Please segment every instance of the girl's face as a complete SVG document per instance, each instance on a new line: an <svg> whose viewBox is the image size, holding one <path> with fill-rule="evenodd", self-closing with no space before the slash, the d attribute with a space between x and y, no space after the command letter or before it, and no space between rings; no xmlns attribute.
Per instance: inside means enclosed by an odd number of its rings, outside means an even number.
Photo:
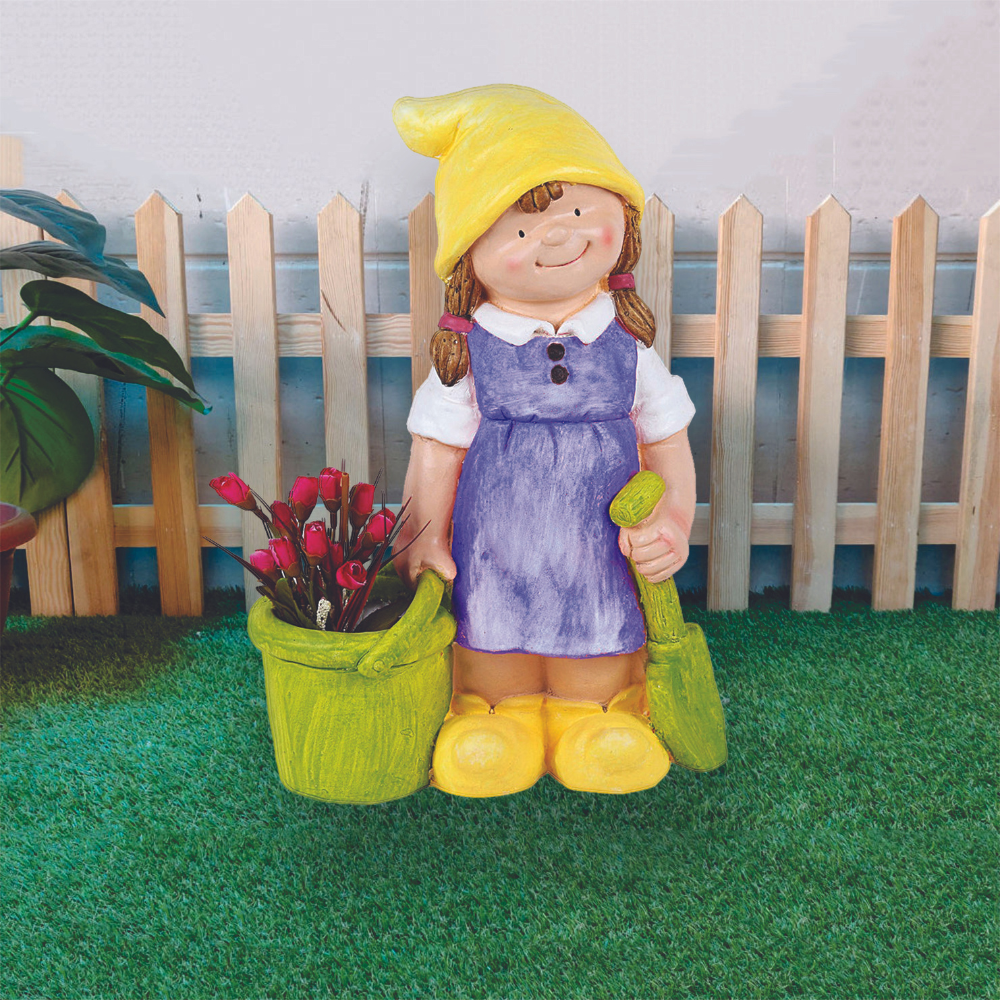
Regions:
<svg viewBox="0 0 1000 1000"><path fill-rule="evenodd" d="M521 211L516 204L509 208L471 248L471 259L475 275L485 288L491 301L504 300L543 302L555 302L578 296L594 287L611 272L621 253L625 228L623 200L616 194L592 185L563 183L563 197L552 201L544 211L529 214Z"/></svg>

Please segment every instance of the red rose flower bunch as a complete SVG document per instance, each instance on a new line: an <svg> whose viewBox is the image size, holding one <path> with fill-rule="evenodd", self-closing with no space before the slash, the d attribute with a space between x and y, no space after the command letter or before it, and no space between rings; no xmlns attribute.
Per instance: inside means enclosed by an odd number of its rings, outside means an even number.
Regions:
<svg viewBox="0 0 1000 1000"><path fill-rule="evenodd" d="M380 510L374 512L375 483L350 484L348 473L327 467L317 477L301 476L296 479L286 501L276 500L269 505L233 472L212 480L210 485L228 503L256 515L264 524L269 539L268 548L253 552L246 561L211 539L207 539L242 564L260 582L257 591L271 600L277 618L307 628L350 632L355 629L368 602L377 573L384 564L403 523L408 500L397 515L385 507L383 494ZM320 500L327 516L308 520Z"/></svg>

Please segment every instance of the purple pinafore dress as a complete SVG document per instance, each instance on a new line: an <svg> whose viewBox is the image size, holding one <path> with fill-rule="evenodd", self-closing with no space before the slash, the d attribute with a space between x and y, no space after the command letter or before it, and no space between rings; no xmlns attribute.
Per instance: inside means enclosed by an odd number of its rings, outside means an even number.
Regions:
<svg viewBox="0 0 1000 1000"><path fill-rule="evenodd" d="M452 553L457 567L452 602L458 625L455 642L466 648L490 652L518 652L577 658L633 652L645 643L644 622L627 562L618 546L619 529L610 519L609 506L616 494L639 469L637 435L630 416L636 385L637 342L616 320L589 345L574 337L536 337L515 347L475 324L467 339L470 361L481 420L463 463L454 506Z"/></svg>

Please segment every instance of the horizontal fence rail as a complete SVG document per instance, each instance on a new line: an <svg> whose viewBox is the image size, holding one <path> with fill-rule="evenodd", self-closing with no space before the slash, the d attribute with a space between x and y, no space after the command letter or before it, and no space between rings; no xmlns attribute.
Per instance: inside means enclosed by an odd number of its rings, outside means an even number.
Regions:
<svg viewBox="0 0 1000 1000"><path fill-rule="evenodd" d="M277 318L277 350L280 357L317 357L322 355L322 322L319 313L278 313ZM367 314L365 320L367 334L366 355L370 357L412 357L411 314ZM194 357L233 357L233 322L230 313L189 314L190 353ZM802 356L802 315L761 315L759 319L758 357L793 358ZM672 357L713 357L716 334L716 317L710 314L672 315ZM852 315L847 317L843 355L849 357L886 357L887 316ZM931 357L969 358L973 323L973 316L934 316L931 329Z"/></svg>
<svg viewBox="0 0 1000 1000"><path fill-rule="evenodd" d="M798 610L830 610L836 545L874 545L873 607L880 609L912 608L918 544L955 545L953 607L979 610L994 607L1000 540L1000 202L981 219L973 315L932 315L938 216L917 196L893 222L888 314L846 315L851 216L830 195L807 220L801 315L759 315L762 217L742 196L720 218L715 315L677 315L672 312L674 215L655 195L647 203L637 287L659 321L655 348L662 358L713 358L711 502L698 505L691 543L708 546L708 607L738 610L748 606L751 545L792 546L792 607ZM410 314L365 314L361 215L340 195L318 213L320 313L276 312L272 216L248 194L228 214L230 313L187 313L182 217L156 193L136 213L138 260L165 311L165 319L144 308L143 316L171 341L181 356L233 358L239 474L267 495L277 495L281 480L278 358L322 357L326 464L346 466L368 480L368 408L365 366L368 357L410 357L414 389L429 374L429 341L443 308L443 286L432 270L436 244L432 195L410 212ZM264 542L259 521L229 506L196 503L191 411L156 392L147 393L154 504L112 504L100 392L84 396L98 429L98 464L80 493L40 515L38 537L27 548L32 614L109 614L117 612L116 547L156 547L163 613L172 615L201 614L203 591L200 554L205 534L228 546L256 547ZM800 358L795 503L752 503L755 402L758 358ZM837 501L843 358L885 358L877 502ZM921 503L920 492L929 358L970 359L959 503ZM18 141L4 136L0 160L3 187L22 186ZM22 318L16 289L29 275L4 271L5 324ZM38 230L2 215L4 245L39 238Z"/></svg>

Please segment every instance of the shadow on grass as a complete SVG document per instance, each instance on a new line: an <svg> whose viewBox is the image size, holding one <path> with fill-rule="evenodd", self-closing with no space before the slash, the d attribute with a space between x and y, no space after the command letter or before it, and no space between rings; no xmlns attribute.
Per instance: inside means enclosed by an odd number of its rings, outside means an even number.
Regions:
<svg viewBox="0 0 1000 1000"><path fill-rule="evenodd" d="M52 699L115 695L136 691L169 668L179 642L196 631L220 627L222 616L243 613L242 590L210 592L204 617L161 617L158 592L152 588L133 588L122 591L119 615L84 617L34 617L11 613L2 637L2 669L0 673L0 700L5 708Z"/></svg>

